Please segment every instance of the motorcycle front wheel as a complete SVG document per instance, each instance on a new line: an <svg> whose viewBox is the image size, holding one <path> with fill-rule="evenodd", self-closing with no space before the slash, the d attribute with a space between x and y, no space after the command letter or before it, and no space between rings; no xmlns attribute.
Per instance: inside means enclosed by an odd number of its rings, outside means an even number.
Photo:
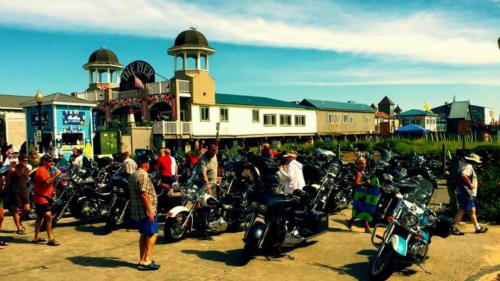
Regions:
<svg viewBox="0 0 500 281"><path fill-rule="evenodd" d="M187 219L187 213L183 214L179 214L178 216L174 217L170 217L166 219L164 226L164 236L167 242L176 242L182 240L187 232L188 226L184 226L185 223Z"/></svg>
<svg viewBox="0 0 500 281"><path fill-rule="evenodd" d="M241 252L240 263L242 265L246 265L250 260L252 258L257 247L257 243L258 243L257 239L253 238L248 238L246 242L245 243L242 253Z"/></svg>
<svg viewBox="0 0 500 281"><path fill-rule="evenodd" d="M382 246L380 256L376 256L373 261L371 271L371 280L387 280L392 274L394 270L393 266L394 258L394 250L391 244L386 244Z"/></svg>

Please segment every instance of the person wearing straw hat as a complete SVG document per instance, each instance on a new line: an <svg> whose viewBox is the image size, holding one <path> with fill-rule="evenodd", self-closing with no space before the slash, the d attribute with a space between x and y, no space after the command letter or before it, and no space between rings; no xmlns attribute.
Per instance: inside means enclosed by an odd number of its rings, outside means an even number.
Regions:
<svg viewBox="0 0 500 281"><path fill-rule="evenodd" d="M480 226L477 220L476 214L475 199L477 195L478 183L477 176L474 169L479 166L482 162L477 154L473 153L464 157L467 163L458 174L457 181L458 188L457 191L457 197L459 205L459 209L455 217L454 227L452 233L454 235L464 235L464 233L458 230L458 226L464 214L468 213L471 220L476 229L475 233L485 233L488 229Z"/></svg>
<svg viewBox="0 0 500 281"><path fill-rule="evenodd" d="M280 169L280 173L284 178L284 193L288 194L292 193L295 189L302 189L305 184L305 180L303 174L303 165L296 160L298 154L294 151L287 151L283 156L286 162L286 165L281 165Z"/></svg>

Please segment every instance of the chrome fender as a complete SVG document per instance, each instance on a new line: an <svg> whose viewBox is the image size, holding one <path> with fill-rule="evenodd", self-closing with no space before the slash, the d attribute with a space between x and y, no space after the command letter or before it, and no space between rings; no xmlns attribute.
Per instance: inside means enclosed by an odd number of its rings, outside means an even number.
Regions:
<svg viewBox="0 0 500 281"><path fill-rule="evenodd" d="M398 235L393 235L389 240L389 241L392 245L394 249L398 254L402 256L406 256L407 252L407 240L402 237Z"/></svg>
<svg viewBox="0 0 500 281"><path fill-rule="evenodd" d="M167 213L167 218L170 217L175 217L179 215L179 213L185 212L189 213L189 211L186 207L182 206L177 206L173 208Z"/></svg>

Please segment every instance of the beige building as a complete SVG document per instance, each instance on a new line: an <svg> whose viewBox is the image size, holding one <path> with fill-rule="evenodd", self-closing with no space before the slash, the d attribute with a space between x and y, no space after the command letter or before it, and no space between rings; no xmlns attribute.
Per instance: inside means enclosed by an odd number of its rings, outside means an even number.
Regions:
<svg viewBox="0 0 500 281"><path fill-rule="evenodd" d="M0 148L5 143L12 144L14 149L18 150L26 140L26 122L25 113L22 106L20 104L33 99L33 97L26 97L10 95L0 95Z"/></svg>
<svg viewBox="0 0 500 281"><path fill-rule="evenodd" d="M375 110L368 105L352 102L344 103L340 102L324 101L308 99L305 99L299 104L316 108L317 112L317 133L319 136L360 135L373 134L375 127L375 120L374 116Z"/></svg>

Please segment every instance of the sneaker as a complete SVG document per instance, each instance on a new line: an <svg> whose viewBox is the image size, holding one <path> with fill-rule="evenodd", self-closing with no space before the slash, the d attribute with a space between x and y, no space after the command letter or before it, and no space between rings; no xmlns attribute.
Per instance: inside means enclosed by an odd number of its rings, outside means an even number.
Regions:
<svg viewBox="0 0 500 281"><path fill-rule="evenodd" d="M475 233L484 233L488 231L488 228L486 228L480 227L480 229L476 229Z"/></svg>
<svg viewBox="0 0 500 281"><path fill-rule="evenodd" d="M147 265L143 265L139 264L137 267L138 270L158 270L160 267L161 266L152 262L151 263Z"/></svg>
<svg viewBox="0 0 500 281"><path fill-rule="evenodd" d="M368 233L373 234L374 230L371 228L369 229L365 229L365 233Z"/></svg>
<svg viewBox="0 0 500 281"><path fill-rule="evenodd" d="M350 220L346 220L345 222L345 226L350 230L352 231L352 222Z"/></svg>
<svg viewBox="0 0 500 281"><path fill-rule="evenodd" d="M464 235L464 233L460 231L456 228L454 230L453 228L452 234L455 235Z"/></svg>

